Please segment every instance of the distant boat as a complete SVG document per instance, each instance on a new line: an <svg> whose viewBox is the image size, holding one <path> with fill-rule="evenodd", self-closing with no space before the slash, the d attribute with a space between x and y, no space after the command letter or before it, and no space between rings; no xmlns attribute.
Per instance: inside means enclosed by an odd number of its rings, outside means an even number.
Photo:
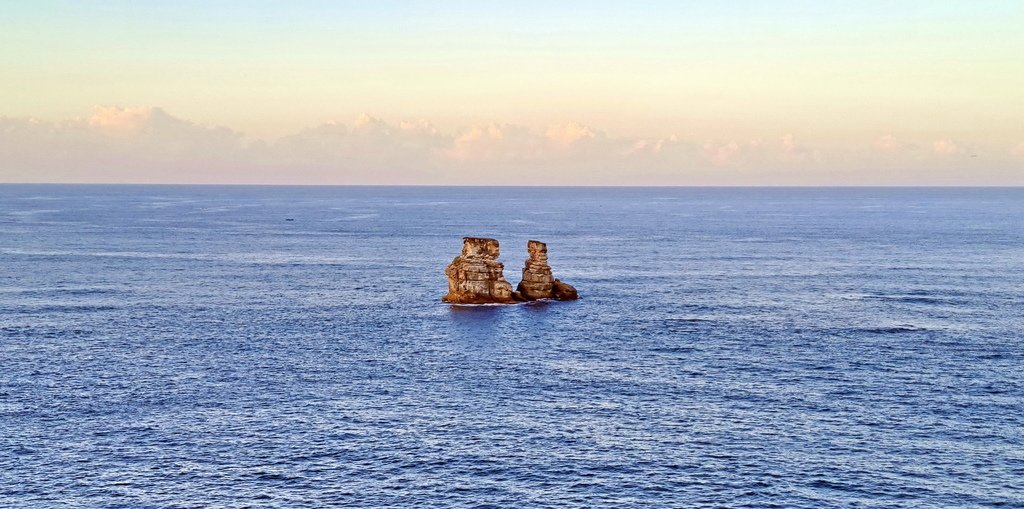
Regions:
<svg viewBox="0 0 1024 509"><path fill-rule="evenodd" d="M287 218L284 220L289 222L294 221L294 219L292 218Z"/></svg>

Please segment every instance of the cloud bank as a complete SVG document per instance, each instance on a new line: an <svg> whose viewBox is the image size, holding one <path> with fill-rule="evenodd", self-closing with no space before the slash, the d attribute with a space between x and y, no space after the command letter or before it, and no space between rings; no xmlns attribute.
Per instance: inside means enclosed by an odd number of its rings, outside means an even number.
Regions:
<svg viewBox="0 0 1024 509"><path fill-rule="evenodd" d="M178 118L158 107L100 106L90 116L51 123L30 118L0 118L0 182L249 183L338 184L595 185L942 185L951 184L1024 185L1024 144L986 150L949 138L903 141L890 134L855 147L818 147L804 143L794 132L756 139L706 139L669 134L661 138L616 137L594 127L572 122L553 125L540 132L516 124L500 123L468 126L453 132L442 132L426 120L390 122L365 114L349 123L329 122L274 140L249 140L241 133L225 127L206 126Z"/></svg>

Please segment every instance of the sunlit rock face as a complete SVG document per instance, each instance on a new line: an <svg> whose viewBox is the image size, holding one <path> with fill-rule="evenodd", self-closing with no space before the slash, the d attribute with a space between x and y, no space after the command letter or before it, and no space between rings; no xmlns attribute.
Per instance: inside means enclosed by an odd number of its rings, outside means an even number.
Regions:
<svg viewBox="0 0 1024 509"><path fill-rule="evenodd" d="M488 238L465 237L462 252L445 269L449 287L448 293L441 299L446 303L460 304L514 303L521 300L513 290L511 284L503 278L503 264L497 260L500 253L498 240Z"/></svg>
<svg viewBox="0 0 1024 509"><path fill-rule="evenodd" d="M546 244L535 240L530 240L527 245L528 255L522 274L522 279L517 288L518 293L525 299L530 300L544 299L571 300L578 299L578 293L574 287L554 278L551 268L548 263Z"/></svg>

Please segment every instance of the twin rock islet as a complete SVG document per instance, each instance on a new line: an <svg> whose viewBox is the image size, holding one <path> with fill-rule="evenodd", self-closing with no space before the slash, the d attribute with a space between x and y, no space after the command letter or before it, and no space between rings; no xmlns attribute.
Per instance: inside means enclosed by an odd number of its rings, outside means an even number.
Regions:
<svg viewBox="0 0 1024 509"><path fill-rule="evenodd" d="M453 304L489 304L496 303L509 304L543 299L566 300L579 299L575 287L554 278L547 260L547 246L542 242L530 240L527 247L529 256L522 273L522 279L515 291L503 275L503 264L497 260L500 253L498 241L490 238L464 237L462 252L444 269L448 279L449 291L441 300Z"/></svg>

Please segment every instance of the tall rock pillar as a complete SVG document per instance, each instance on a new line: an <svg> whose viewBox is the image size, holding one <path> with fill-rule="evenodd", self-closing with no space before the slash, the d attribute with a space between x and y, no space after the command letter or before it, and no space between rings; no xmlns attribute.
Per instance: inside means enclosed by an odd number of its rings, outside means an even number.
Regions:
<svg viewBox="0 0 1024 509"><path fill-rule="evenodd" d="M503 278L503 264L498 261L500 250L498 241L490 238L464 237L464 243L461 254L452 260L445 270L448 281L448 292L441 301L456 304L514 303L518 301L510 283Z"/></svg>

